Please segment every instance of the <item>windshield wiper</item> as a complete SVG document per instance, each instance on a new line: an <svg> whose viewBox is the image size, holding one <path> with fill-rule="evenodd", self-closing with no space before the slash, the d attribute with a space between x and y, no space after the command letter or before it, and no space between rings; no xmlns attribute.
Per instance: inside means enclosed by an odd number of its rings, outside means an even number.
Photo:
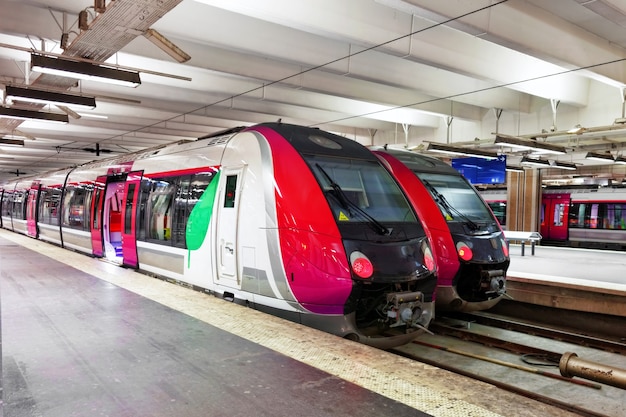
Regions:
<svg viewBox="0 0 626 417"><path fill-rule="evenodd" d="M477 230L481 227L464 214L457 209L452 206L447 200L444 195L439 192L435 187L426 180L422 180L425 185L426 185L438 204L445 210L447 215L452 219L456 216L461 218L468 226L473 232Z"/></svg>
<svg viewBox="0 0 626 417"><path fill-rule="evenodd" d="M332 194L338 201L343 208L348 211L349 216L353 215L351 208L359 215L367 220L377 233L381 235L391 235L391 229L386 227L369 214L355 203L348 198L343 190L317 162L316 166L320 171L325 176L333 190Z"/></svg>

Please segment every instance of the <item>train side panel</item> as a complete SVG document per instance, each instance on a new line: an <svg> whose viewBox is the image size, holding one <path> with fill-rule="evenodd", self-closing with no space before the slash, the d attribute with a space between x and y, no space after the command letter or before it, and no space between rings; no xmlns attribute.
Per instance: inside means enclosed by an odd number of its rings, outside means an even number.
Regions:
<svg viewBox="0 0 626 417"><path fill-rule="evenodd" d="M541 215L541 226L542 244L555 244L561 246L583 247L601 249L626 250L626 191L622 188L581 188L555 187L545 189L542 194ZM505 218L500 222L505 225L507 204L506 191L502 190L497 191L487 190L480 193L494 211L498 210Z"/></svg>
<svg viewBox="0 0 626 417"><path fill-rule="evenodd" d="M88 164L87 165L79 167L69 172L63 186L61 197L59 212L59 221L61 228L61 233L60 237L63 247L78 251L86 254L93 255L93 250L91 232L91 223L92 225L91 210L94 184L98 176L106 174L109 168L101 166L92 166Z"/></svg>
<svg viewBox="0 0 626 417"><path fill-rule="evenodd" d="M544 234L542 229L542 235L546 243L555 242L559 244L568 244L572 246L602 249L626 250L626 191L622 188L608 188L604 189L558 189L546 190L543 194L542 205L545 209L545 223L552 226L559 223L566 232ZM551 207L549 203L559 197L563 195L562 202L563 209L557 210Z"/></svg>
<svg viewBox="0 0 626 417"><path fill-rule="evenodd" d="M40 182L38 201L38 215L37 220L38 238L44 241L58 245L62 244L61 218L62 204L62 192L68 175L71 169L65 169L57 172L53 172L41 177Z"/></svg>
<svg viewBox="0 0 626 417"><path fill-rule="evenodd" d="M352 279L341 236L323 192L305 161L280 137L267 134L272 148L276 181L277 218L284 266L289 286L299 301L310 311L323 314L343 314L344 307L352 288ZM306 279L312 273L317 280Z"/></svg>
<svg viewBox="0 0 626 417"><path fill-rule="evenodd" d="M11 222L12 209L13 193L15 185L14 183L8 183L3 185L2 190L2 199L0 208L1 212L0 219L2 228L4 228L8 230L12 230L12 220Z"/></svg>
<svg viewBox="0 0 626 417"><path fill-rule="evenodd" d="M212 252L214 245L209 235L208 227L213 224L212 209L206 210L207 203L212 207L216 184L219 179L218 172L223 146L209 146L208 142L201 141L191 144L182 144L172 148L167 148L148 158L138 160L132 166L133 171L143 173L135 216L137 234L136 245L138 268L143 271L177 280L209 290L213 289L211 278L214 269ZM200 221L184 224L186 218L189 223L189 216L195 213L192 218L198 219L200 211L206 221L205 228L201 227Z"/></svg>
<svg viewBox="0 0 626 417"><path fill-rule="evenodd" d="M298 313L301 309L286 284L285 273L283 268L277 224L274 171L272 151L265 137L255 131L241 132L230 140L225 149L221 164L218 188L213 215L212 230L214 245L213 255L215 260L214 284L219 292L231 294L234 298L245 299L260 306L281 311L291 319L297 320L298 315L290 315L286 312Z"/></svg>
<svg viewBox="0 0 626 417"><path fill-rule="evenodd" d="M28 196L33 180L28 178L16 180L15 186L11 194L10 213L9 218L10 230L21 234L28 235L28 222L27 218L28 200Z"/></svg>

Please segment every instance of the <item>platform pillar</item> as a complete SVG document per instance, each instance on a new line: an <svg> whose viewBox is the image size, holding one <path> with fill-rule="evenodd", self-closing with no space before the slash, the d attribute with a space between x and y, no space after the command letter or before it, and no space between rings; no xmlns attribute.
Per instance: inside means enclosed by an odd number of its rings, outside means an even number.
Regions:
<svg viewBox="0 0 626 417"><path fill-rule="evenodd" d="M514 231L527 231L532 232L539 231L541 219L540 217L541 201L541 169L525 169L524 172L507 172L507 229Z"/></svg>

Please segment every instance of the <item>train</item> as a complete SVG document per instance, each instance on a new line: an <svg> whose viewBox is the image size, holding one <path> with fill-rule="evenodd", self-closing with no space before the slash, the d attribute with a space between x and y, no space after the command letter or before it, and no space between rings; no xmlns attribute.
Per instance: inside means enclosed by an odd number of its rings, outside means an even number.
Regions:
<svg viewBox="0 0 626 417"><path fill-rule="evenodd" d="M266 123L108 158L36 176L20 177L0 187L1 224L3 228L203 291L253 308L362 343L385 349L407 343L426 331L435 314L434 306L437 280L436 263L422 221L392 175L372 152L358 142L315 128L279 123Z"/></svg>
<svg viewBox="0 0 626 417"><path fill-rule="evenodd" d="M542 237L542 244L549 245L612 250L626 250L626 188L605 186L600 187L596 186L564 187L551 186L543 188L540 209L540 222L539 231ZM506 227L507 190L490 190L481 192L483 196L493 210L499 212L502 219L501 223Z"/></svg>
<svg viewBox="0 0 626 417"><path fill-rule="evenodd" d="M410 151L382 146L369 149L388 165L416 209L418 216L424 220L425 228L430 240L437 266L438 282L436 309L444 311L473 311L490 309L506 296L506 275L510 262L508 246L497 218L478 192L463 175L446 163L435 158Z"/></svg>

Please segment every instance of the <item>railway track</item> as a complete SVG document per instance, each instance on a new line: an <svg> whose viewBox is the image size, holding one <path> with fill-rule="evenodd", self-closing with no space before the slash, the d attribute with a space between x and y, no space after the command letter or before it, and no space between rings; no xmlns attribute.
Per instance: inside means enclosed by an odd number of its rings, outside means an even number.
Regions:
<svg viewBox="0 0 626 417"><path fill-rule="evenodd" d="M433 334L423 336L411 343L393 350L397 354L491 384L498 387L583 416L598 417L614 417L626 414L626 400L623 389L585 379L563 377L559 371L559 361L566 352L576 352L582 357L588 357L617 368L626 369L626 344L619 338L607 338L576 332L570 326L566 328L488 313L487 312L457 314L439 318L429 327Z"/></svg>
<svg viewBox="0 0 626 417"><path fill-rule="evenodd" d="M546 337L574 344L578 346L584 346L594 348L605 351L626 355L626 342L613 340L580 333L567 329L562 329L552 326L548 326L519 320L486 312L476 312L474 313L462 313L453 315L452 317L466 323L468 327L472 324L481 324L486 326L514 331L531 335ZM454 326L447 326L441 322L435 322L434 325L438 332L453 335L460 338L470 338L474 337L472 332L466 331L461 328ZM521 351L517 353L525 353Z"/></svg>

